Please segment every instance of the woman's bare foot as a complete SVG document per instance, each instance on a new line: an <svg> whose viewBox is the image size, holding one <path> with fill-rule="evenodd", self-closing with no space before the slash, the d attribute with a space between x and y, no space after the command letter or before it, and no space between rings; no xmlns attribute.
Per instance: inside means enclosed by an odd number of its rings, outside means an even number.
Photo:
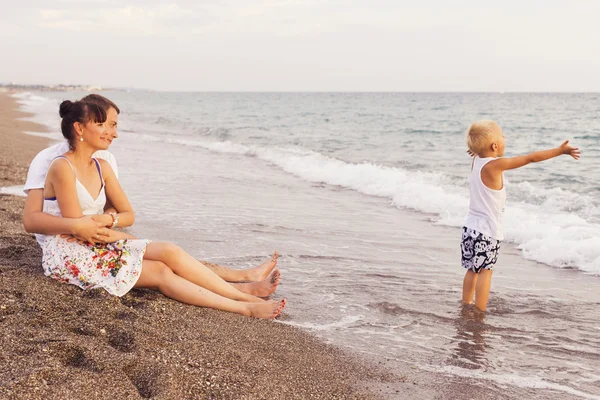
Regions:
<svg viewBox="0 0 600 400"><path fill-rule="evenodd" d="M253 317L267 319L273 319L281 313L284 308L286 304L286 300L284 299L279 301L270 301L262 303L246 303L247 307L248 315Z"/></svg>
<svg viewBox="0 0 600 400"><path fill-rule="evenodd" d="M275 251L271 259L267 261L259 266L253 268L246 271L247 276L245 280L250 281L260 281L267 278L271 272L275 267L277 265L278 255L277 251Z"/></svg>
<svg viewBox="0 0 600 400"><path fill-rule="evenodd" d="M267 297L275 291L277 287L280 282L281 276L279 269L275 269L268 277L258 282L236 283L232 284L235 288L244 293L259 297Z"/></svg>

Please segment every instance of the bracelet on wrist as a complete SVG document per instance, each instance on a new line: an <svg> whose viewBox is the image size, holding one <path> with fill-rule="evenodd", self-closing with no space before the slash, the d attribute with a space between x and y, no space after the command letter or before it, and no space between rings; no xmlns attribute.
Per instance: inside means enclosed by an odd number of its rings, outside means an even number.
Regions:
<svg viewBox="0 0 600 400"><path fill-rule="evenodd" d="M107 213L111 216L112 220L112 223L109 228L111 228L111 229L116 227L118 223L119 218L118 214L114 212L109 212L111 213Z"/></svg>

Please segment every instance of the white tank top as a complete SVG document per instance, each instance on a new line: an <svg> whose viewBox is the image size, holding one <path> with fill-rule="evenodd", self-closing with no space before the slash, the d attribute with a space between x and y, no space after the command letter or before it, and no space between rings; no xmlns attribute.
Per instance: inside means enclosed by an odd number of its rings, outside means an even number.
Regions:
<svg viewBox="0 0 600 400"><path fill-rule="evenodd" d="M474 160L470 180L470 195L469 212L465 221L465 227L472 229L497 240L503 240L503 219L506 201L506 192L504 174L502 177L503 185L502 189L498 190L490 189L482 182L481 175L482 168L489 162L496 159L492 157L486 158L480 158L476 156Z"/></svg>
<svg viewBox="0 0 600 400"><path fill-rule="evenodd" d="M76 189L78 198L82 211L83 215L103 214L106 202L105 185L102 174L101 168L98 161L94 158L93 158L97 168L102 184L101 190L95 200L92 196L78 179L76 177ZM58 203L55 197L53 198L44 198L43 208L43 212L60 217L62 217ZM35 234L36 238L42 248L47 235ZM69 160L65 156L60 156L55 158L52 162L59 158L65 158L69 163L75 174L75 169Z"/></svg>

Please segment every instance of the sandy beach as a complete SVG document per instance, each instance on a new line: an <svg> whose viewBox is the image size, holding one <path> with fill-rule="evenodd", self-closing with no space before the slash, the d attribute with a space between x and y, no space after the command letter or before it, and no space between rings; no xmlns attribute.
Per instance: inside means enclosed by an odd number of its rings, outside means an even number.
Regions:
<svg viewBox="0 0 600 400"><path fill-rule="evenodd" d="M600 2L536 2L519 8L510 3L450 2L437 4L394 2L302 2L184 1L152 2L126 1L7 2L0 13L2 68L0 75L0 399L146 399L600 400L600 78L600 57L594 51ZM110 100L106 124L92 124L77 137L77 150L109 149L112 166L72 159L83 214L103 212L104 199L127 213L114 226L140 241L121 251L89 254L76 246L65 250L57 235L41 249L32 231L44 214L31 216L24 184L40 179L36 155L67 145L61 131L63 116L94 112L68 106L92 93ZM142 241L148 258L161 258L176 273L195 282L188 267L198 260L226 279L263 279L238 288L286 304L271 321L181 303L153 290L121 286L139 276ZM474 228L500 242L492 261L490 246L477 242L473 262L486 264L472 296L465 292L471 278L463 228ZM156 288L183 301L213 306L198 298L174 296L168 286L143 283L138 286ZM109 280L112 272L117 281L100 290L80 290L99 277ZM77 274L77 282L50 273L54 264ZM228 288L201 277L197 283L220 293ZM56 213L55 195L46 190L45 210ZM487 187L486 173L493 172L497 186ZM94 228L78 225L84 238ZM79 271L89 261L94 271ZM92 46L93 56L79 54Z"/></svg>
<svg viewBox="0 0 600 400"><path fill-rule="evenodd" d="M415 383L403 377L380 372L369 363L341 351L292 326L184 305L150 290L134 290L120 299L100 290L86 291L45 278L40 267L41 252L32 235L23 231L22 221L23 197L0 194L0 364L0 397L14 399L58 398L63 399L132 399L143 398L176 399L214 398L223 399L285 399L298 398L347 399L386 398L389 394L411 388ZM0 186L24 184L29 163L36 153L48 144L47 139L26 135L23 131L44 131L44 127L18 119L27 116L7 94L0 94Z"/></svg>
<svg viewBox="0 0 600 400"><path fill-rule="evenodd" d="M283 277L275 297L289 299L284 315L276 322L253 320L230 314L181 305L155 292L134 290L120 300L101 292L88 292L44 278L40 267L41 253L34 239L22 229L23 196L0 195L0 347L0 398L227 398L544 399L599 399L597 277L583 272L596 253L594 226L566 227L563 220L576 221L576 208L564 216L554 210L566 206L593 211L595 182L575 183L567 197L568 183L545 170L528 176L529 182L512 181L511 197L528 203L511 202L510 212L521 217L506 226L527 241L538 231L539 238L525 246L509 241L503 246L486 315L459 304L463 271L459 263L459 227L446 225L466 205L462 178L469 159L454 165L446 151L435 153L436 163L392 167L367 164L359 160L411 160L397 135L404 137L418 153L423 138L431 137L456 147L454 129L444 128L461 102L477 109L481 95L449 94L445 97L424 95L246 94L108 92L122 109L118 142L110 148L119 162L120 181L136 211L136 223L130 230L134 236L176 242L196 258L238 268L257 266L276 248ZM0 153L2 186L13 186L8 193L18 193L31 159L57 132L35 136L22 134L59 125L56 109L62 99L77 96L46 92L2 97L2 146ZM578 268L558 268L530 259L534 256L573 257ZM513 95L517 101L534 100L551 108L573 96ZM487 96L515 121L527 121L505 96ZM356 115L354 109L378 110L393 102L379 126ZM412 115L423 109L437 133L422 133ZM570 176L585 175L595 160L588 156L591 163L564 164ZM596 138L583 127L576 135L594 151ZM384 129L393 120L402 132L363 135ZM532 186L547 199L544 204L524 193ZM449 170L441 176L455 185L439 183L439 162ZM25 110L43 127L19 119ZM544 191L537 183L550 179L557 187ZM315 111L339 122L314 121ZM589 196L576 194L580 184L590 188ZM572 114L566 112L552 120L558 125ZM586 231L592 240L573 240ZM586 108L588 97L576 101Z"/></svg>

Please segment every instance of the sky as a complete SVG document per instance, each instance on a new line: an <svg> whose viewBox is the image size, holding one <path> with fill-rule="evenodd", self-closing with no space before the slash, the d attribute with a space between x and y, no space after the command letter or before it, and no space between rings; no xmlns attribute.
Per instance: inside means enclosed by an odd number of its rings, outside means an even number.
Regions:
<svg viewBox="0 0 600 400"><path fill-rule="evenodd" d="M277 0L179 1L134 0L20 0L13 2L3 1L0 16L0 82L26 84L87 84L105 87L136 88L171 91L433 91L600 92L600 1L594 0L507 0L501 1L473 0L380 0L358 1Z"/></svg>

